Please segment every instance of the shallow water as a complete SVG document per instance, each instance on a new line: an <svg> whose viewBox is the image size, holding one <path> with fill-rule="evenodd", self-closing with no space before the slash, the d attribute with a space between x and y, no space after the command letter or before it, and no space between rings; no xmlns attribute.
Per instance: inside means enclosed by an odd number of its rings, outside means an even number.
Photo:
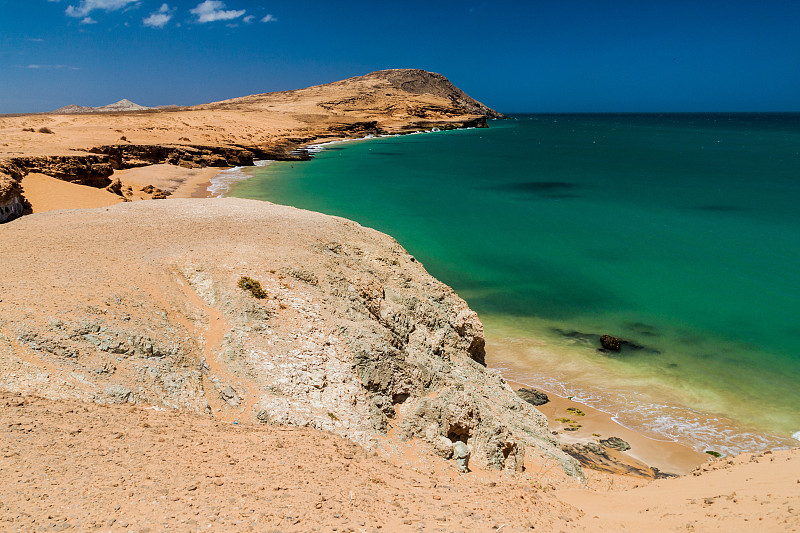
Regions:
<svg viewBox="0 0 800 533"><path fill-rule="evenodd" d="M329 146L308 163L277 163L247 172L255 177L235 184L230 195L262 199L347 217L390 234L423 262L430 273L456 289L482 317L490 342L534 385L566 388L570 394L617 413L625 425L654 429L699 448L710 447L730 452L788 444L800 425L800 212L800 115L541 115L491 122L491 128L395 137ZM598 335L613 334L643 347L613 355L598 353Z"/></svg>

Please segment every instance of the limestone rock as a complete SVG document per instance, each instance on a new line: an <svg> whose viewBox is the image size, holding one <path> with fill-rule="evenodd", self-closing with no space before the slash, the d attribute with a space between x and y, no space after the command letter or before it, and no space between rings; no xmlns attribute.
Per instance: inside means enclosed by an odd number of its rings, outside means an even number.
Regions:
<svg viewBox="0 0 800 533"><path fill-rule="evenodd" d="M447 457L464 455L461 443L470 451L469 461L481 467L521 471L526 454L534 453L540 462L559 464L572 475L582 476L577 463L560 452L543 415L516 395L499 374L484 365L485 339L479 319L451 289L431 277L393 238L343 219L255 201L227 198L124 203L98 210L63 211L25 217L0 232L0 249L8 250L0 267L0 282L5 287L0 312L0 368L13 370L0 372L0 387L55 397L152 404L248 422L307 426L333 432L375 451L391 445L391 439L420 439L434 453ZM269 298L257 300L236 285L243 275L259 281ZM22 234L37 236L37 248L15 246ZM40 367L27 364L26 360L42 360L56 370L45 377ZM116 368L113 374L95 372L109 362Z"/></svg>

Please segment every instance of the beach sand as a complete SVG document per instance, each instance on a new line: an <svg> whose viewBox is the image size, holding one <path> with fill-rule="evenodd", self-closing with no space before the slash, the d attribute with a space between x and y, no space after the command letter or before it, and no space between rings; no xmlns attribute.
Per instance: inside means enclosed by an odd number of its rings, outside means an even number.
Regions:
<svg viewBox="0 0 800 533"><path fill-rule="evenodd" d="M130 186L132 194L125 199L118 195L103 189L68 182L37 173L30 173L22 181L25 196L31 204L33 213L63 209L78 209L110 206L125 201L135 201L149 199L151 195L142 192L143 188L150 185L167 192L171 198L206 198L212 196L208 190L211 179L224 169L211 167L188 169L171 165L162 164L117 171L112 175L112 179L120 179L123 189Z"/></svg>
<svg viewBox="0 0 800 533"><path fill-rule="evenodd" d="M92 208L109 206L123 201L121 197L108 191L85 185L71 183L47 176L43 174L30 173L22 181L25 196L31 204L33 213L63 209Z"/></svg>
<svg viewBox="0 0 800 533"><path fill-rule="evenodd" d="M123 185L131 185L134 190L140 190L148 184L169 193L170 197L177 198L208 197L208 195L198 196L198 191L209 183L212 178L228 167L207 167L190 169L167 164L159 164L129 169L115 171L111 179L119 178Z"/></svg>

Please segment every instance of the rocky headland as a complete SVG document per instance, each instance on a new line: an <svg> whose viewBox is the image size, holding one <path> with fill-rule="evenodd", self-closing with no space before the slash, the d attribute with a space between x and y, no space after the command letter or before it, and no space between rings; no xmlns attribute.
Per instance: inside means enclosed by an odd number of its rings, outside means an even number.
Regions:
<svg viewBox="0 0 800 533"><path fill-rule="evenodd" d="M15 185L27 174L40 174L74 183L103 188L111 186L114 171L167 163L186 168L247 166L257 159L302 160L310 156L301 148L315 142L382 134L403 133L434 128L485 127L487 119L498 118L502 115L471 98L441 75L420 70L396 69L376 72L346 80L298 90L261 94L190 107L142 109L128 105L84 109L77 106L47 114L0 116L0 190L4 192L4 205L23 205L22 191ZM153 196L137 194L142 187L127 188L123 185L112 190L123 200L149 199ZM20 210L0 207L0 222L19 216Z"/></svg>

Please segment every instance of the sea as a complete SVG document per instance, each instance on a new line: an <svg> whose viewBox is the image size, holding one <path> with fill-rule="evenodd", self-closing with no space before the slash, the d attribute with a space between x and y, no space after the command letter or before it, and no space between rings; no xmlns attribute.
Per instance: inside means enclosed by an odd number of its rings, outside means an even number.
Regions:
<svg viewBox="0 0 800 533"><path fill-rule="evenodd" d="M491 127L374 138L311 147L316 156L309 162L280 162L226 172L213 182L216 193L268 201L345 217L393 236L435 277L454 288L480 316L487 334L487 361L516 382L567 396L612 414L622 425L699 449L727 454L798 445L800 438L800 114L520 114L489 122ZM620 352L600 350L600 335L611 335L625 341Z"/></svg>

